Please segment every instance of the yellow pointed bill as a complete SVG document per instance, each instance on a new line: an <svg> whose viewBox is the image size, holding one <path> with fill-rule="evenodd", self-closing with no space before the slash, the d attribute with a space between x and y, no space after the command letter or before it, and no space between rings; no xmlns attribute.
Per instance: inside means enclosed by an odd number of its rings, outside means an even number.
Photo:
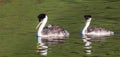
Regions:
<svg viewBox="0 0 120 57"><path fill-rule="evenodd" d="M40 21L36 27L37 30L39 26L40 26L41 22Z"/></svg>

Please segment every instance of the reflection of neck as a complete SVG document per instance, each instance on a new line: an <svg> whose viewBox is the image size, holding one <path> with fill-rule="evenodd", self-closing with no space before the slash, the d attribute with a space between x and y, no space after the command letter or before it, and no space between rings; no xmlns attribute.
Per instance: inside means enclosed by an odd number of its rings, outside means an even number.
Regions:
<svg viewBox="0 0 120 57"><path fill-rule="evenodd" d="M43 20L41 25L40 26L38 30L38 35L41 36L43 34L41 33L47 22L48 18L47 15Z"/></svg>
<svg viewBox="0 0 120 57"><path fill-rule="evenodd" d="M86 22L86 23L82 31L82 34L86 34L85 33L89 26L92 18L89 18Z"/></svg>

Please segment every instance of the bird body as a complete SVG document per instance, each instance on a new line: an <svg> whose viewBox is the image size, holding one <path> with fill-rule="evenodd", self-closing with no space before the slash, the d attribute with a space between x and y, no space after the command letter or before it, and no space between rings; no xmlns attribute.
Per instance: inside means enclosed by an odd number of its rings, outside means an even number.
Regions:
<svg viewBox="0 0 120 57"><path fill-rule="evenodd" d="M109 30L104 29L104 28L99 27L95 27L93 28L88 28L86 33L88 33L86 35L90 38L101 38L107 36L113 35L115 33Z"/></svg>
<svg viewBox="0 0 120 57"><path fill-rule="evenodd" d="M55 37L59 36L63 37L61 36L65 37L69 37L69 32L68 31L63 29L62 27L55 25L50 25L46 27L44 27L44 28L41 33L42 33L42 36L51 37L49 36L53 37L51 36Z"/></svg>

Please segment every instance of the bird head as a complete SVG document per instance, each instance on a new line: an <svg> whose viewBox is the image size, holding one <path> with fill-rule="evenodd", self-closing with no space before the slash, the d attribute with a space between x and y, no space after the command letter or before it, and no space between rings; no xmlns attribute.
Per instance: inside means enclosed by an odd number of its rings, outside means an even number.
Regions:
<svg viewBox="0 0 120 57"><path fill-rule="evenodd" d="M39 24L36 26L36 30L40 25L40 24L46 22L48 17L47 16L46 14L42 13L43 14L39 14L38 17Z"/></svg>
<svg viewBox="0 0 120 57"><path fill-rule="evenodd" d="M43 14L39 14L38 17L39 22L43 21L43 20L46 16L46 14L42 13Z"/></svg>
<svg viewBox="0 0 120 57"><path fill-rule="evenodd" d="M93 17L90 15L84 15L85 20L87 20Z"/></svg>

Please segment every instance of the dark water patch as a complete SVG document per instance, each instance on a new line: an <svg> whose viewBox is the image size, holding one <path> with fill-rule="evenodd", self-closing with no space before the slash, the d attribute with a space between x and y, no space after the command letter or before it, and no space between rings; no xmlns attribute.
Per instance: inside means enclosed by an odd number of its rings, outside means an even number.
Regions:
<svg viewBox="0 0 120 57"><path fill-rule="evenodd" d="M120 21L119 19L120 17L116 17L108 16L100 16L101 19L103 19L115 21Z"/></svg>
<svg viewBox="0 0 120 57"><path fill-rule="evenodd" d="M0 54L0 57L9 57L4 55L1 56Z"/></svg>
<svg viewBox="0 0 120 57"><path fill-rule="evenodd" d="M110 53L106 53L106 55L110 55Z"/></svg>
<svg viewBox="0 0 120 57"><path fill-rule="evenodd" d="M16 34L21 35L25 35L23 36L27 35L31 35L36 33L34 32L16 32Z"/></svg>
<svg viewBox="0 0 120 57"><path fill-rule="evenodd" d="M41 0L36 0L37 3L40 4L44 1Z"/></svg>
<svg viewBox="0 0 120 57"><path fill-rule="evenodd" d="M82 57L102 57L100 56L96 56L98 55L93 56L85 55Z"/></svg>
<svg viewBox="0 0 120 57"><path fill-rule="evenodd" d="M5 3L10 3L12 1L10 0L0 0L0 6L7 4Z"/></svg>
<svg viewBox="0 0 120 57"><path fill-rule="evenodd" d="M120 0L106 0L104 1L113 2L119 2Z"/></svg>
<svg viewBox="0 0 120 57"><path fill-rule="evenodd" d="M115 8L110 6L106 6L105 9L117 9Z"/></svg>
<svg viewBox="0 0 120 57"><path fill-rule="evenodd" d="M72 23L69 24L78 24L76 23L70 22Z"/></svg>
<svg viewBox="0 0 120 57"><path fill-rule="evenodd" d="M29 52L25 52L21 53L13 53L16 55L27 55L32 53Z"/></svg>
<svg viewBox="0 0 120 57"><path fill-rule="evenodd" d="M6 16L1 14L0 17L1 18L5 18Z"/></svg>
<svg viewBox="0 0 120 57"><path fill-rule="evenodd" d="M72 52L69 52L75 54L79 54L79 52L74 52L76 51Z"/></svg>
<svg viewBox="0 0 120 57"><path fill-rule="evenodd" d="M79 3L75 0L61 0L61 1L70 3L74 4Z"/></svg>
<svg viewBox="0 0 120 57"><path fill-rule="evenodd" d="M73 43L76 44L80 45L82 43L76 42Z"/></svg>

